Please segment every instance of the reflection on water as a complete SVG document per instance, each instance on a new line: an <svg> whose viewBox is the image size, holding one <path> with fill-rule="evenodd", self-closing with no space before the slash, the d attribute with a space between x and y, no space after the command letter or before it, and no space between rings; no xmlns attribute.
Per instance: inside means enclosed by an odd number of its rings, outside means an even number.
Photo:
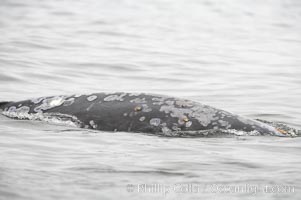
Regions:
<svg viewBox="0 0 301 200"><path fill-rule="evenodd" d="M18 100L49 95L109 91L132 91L157 93L188 98L249 117L282 122L301 129L300 59L301 45L301 4L299 0L213 1L177 0L151 1L103 0L71 1L3 0L0 5L0 100ZM164 197L160 194L127 192L126 184L159 183L164 184L193 183L203 185L217 184L240 185L296 185L295 192L276 194L260 192L256 195L264 199L297 198L300 193L299 154L300 139L278 138L196 139L164 138L138 134L95 132L84 130L75 130L33 122L10 120L1 116L0 121L1 138L0 153L0 197L7 199L48 199L60 198L84 199L116 199L122 197L135 199ZM179 198L186 199L204 197L226 198L224 194L205 192L194 194L182 194L171 192L163 198L169 199ZM236 193L226 196L233 199L250 198L255 197L245 193Z"/></svg>

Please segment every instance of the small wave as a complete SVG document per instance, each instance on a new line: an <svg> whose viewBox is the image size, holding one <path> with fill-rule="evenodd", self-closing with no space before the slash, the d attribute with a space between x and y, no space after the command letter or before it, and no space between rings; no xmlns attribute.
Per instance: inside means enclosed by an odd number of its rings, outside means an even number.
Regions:
<svg viewBox="0 0 301 200"><path fill-rule="evenodd" d="M117 170L110 168L106 168L105 166L102 166L98 167L76 167L68 168L75 171L82 171L100 173L109 173L132 174L149 174L156 175L173 176L182 176L186 175L185 173L177 172L173 172L162 170ZM100 168L103 167L105 168Z"/></svg>
<svg viewBox="0 0 301 200"><path fill-rule="evenodd" d="M1 82L21 82L22 80L14 76L7 75L1 74L0 77Z"/></svg>

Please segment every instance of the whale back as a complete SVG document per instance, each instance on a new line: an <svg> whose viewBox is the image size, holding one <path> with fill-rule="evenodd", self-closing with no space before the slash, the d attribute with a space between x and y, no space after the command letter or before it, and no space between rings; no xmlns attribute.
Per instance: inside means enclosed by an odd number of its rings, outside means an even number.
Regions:
<svg viewBox="0 0 301 200"><path fill-rule="evenodd" d="M20 119L32 119L64 124L78 127L109 131L143 132L167 135L205 135L223 134L227 133L232 135L238 131L258 135L262 135L266 134L273 135L281 135L276 129L271 126L258 121L252 120L206 105L197 102L184 99L165 96L140 93L139 94L129 93L93 93L95 94L83 95L58 96L44 97L17 102L8 102L1 104L4 109L3 114L9 117Z"/></svg>
<svg viewBox="0 0 301 200"><path fill-rule="evenodd" d="M9 101L2 101L4 102L0 102L0 109L2 109L6 106L5 105L9 103Z"/></svg>

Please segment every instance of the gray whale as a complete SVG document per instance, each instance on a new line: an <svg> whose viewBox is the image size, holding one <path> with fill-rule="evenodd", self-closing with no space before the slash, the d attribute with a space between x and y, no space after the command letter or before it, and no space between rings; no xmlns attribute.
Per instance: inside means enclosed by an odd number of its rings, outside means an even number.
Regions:
<svg viewBox="0 0 301 200"><path fill-rule="evenodd" d="M228 135L264 135L287 136L287 133L265 123L235 115L226 111L196 102L184 99L158 95L139 93L97 93L86 95L54 96L38 98L15 102L4 102L0 103L0 107L3 115L11 118L20 119L39 120L78 127L107 131L114 131L137 132L150 133L168 136L205 136Z"/></svg>

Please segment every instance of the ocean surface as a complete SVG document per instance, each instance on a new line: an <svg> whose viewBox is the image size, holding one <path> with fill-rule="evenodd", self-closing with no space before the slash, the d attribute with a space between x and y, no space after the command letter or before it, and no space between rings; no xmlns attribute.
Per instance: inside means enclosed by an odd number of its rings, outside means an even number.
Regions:
<svg viewBox="0 0 301 200"><path fill-rule="evenodd" d="M284 123L301 130L301 1L297 0L89 0L74 1L70 0L1 0L0 5L0 101L24 100L29 98L54 95L100 92L146 92L187 98L251 118ZM32 121L13 120L0 115L0 199L56 200L60 199L89 200L112 199L281 199L301 199L301 138L283 138L267 136L245 136L229 138L171 138L139 133L115 133L73 128Z"/></svg>

